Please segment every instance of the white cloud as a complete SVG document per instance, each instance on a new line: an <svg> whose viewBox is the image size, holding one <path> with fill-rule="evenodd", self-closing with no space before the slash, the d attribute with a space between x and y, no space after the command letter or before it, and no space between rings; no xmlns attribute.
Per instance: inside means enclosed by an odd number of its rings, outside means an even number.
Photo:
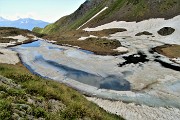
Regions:
<svg viewBox="0 0 180 120"><path fill-rule="evenodd" d="M39 15L33 12L27 12L29 13L22 14L16 13L12 15L2 15L3 18L10 20L16 20L22 18L30 18L38 20L41 20L49 22L54 22L58 19L60 18L56 16L51 17L43 16L44 15Z"/></svg>

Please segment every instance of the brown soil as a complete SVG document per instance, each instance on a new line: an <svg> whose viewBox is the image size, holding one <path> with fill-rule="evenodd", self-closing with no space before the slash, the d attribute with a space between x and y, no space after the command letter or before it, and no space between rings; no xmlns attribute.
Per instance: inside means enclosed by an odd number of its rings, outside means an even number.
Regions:
<svg viewBox="0 0 180 120"><path fill-rule="evenodd" d="M66 44L74 46L79 46L81 49L88 50L95 53L95 54L102 55L111 55L115 56L121 54L123 54L113 50L114 49L116 49L116 48L121 46L120 42L116 40L111 40L99 38L89 38L87 39L82 41L76 40L64 40L64 41L62 40L57 42L58 45L62 45Z"/></svg>
<svg viewBox="0 0 180 120"><path fill-rule="evenodd" d="M33 38L33 36L32 36L27 35L30 34L40 37L44 36L42 34L38 34L30 31L28 30L24 30L16 28L10 27L0 27L0 43L9 43L10 41L14 41L16 42L15 45L11 45L7 47L11 47L19 45L26 43L29 43L34 41ZM28 38L29 39L22 42L17 42L17 39L7 38L3 38L5 37L12 36L16 36L18 35L22 35Z"/></svg>
<svg viewBox="0 0 180 120"><path fill-rule="evenodd" d="M154 50L160 54L164 55L170 58L176 58L180 57L180 45L162 45L164 46L159 46L154 48Z"/></svg>
<svg viewBox="0 0 180 120"><path fill-rule="evenodd" d="M81 48L82 49L91 51L95 53L95 54L104 55L117 55L122 54L122 53L112 50L117 48L121 46L120 42L116 40L111 40L99 38L91 38L84 40L77 40L81 37L87 37L91 35L97 36L100 37L107 37L111 34L115 34L114 33L127 31L126 29L120 28L114 29L106 29L101 31L97 31L87 32L82 30L70 31L64 33L54 34L56 35L51 35L43 37L45 39L54 40L58 42L56 44L60 45L69 44L67 45L77 46Z"/></svg>

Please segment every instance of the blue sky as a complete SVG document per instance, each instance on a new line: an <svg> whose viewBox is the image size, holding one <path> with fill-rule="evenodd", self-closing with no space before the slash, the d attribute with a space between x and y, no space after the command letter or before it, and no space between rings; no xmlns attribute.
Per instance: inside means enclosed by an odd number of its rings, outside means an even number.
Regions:
<svg viewBox="0 0 180 120"><path fill-rule="evenodd" d="M7 19L14 20L20 18L25 18L30 17L36 19L42 20L50 22L54 22L60 18L61 17L70 14L76 10L85 0L0 0L0 16L5 18Z"/></svg>

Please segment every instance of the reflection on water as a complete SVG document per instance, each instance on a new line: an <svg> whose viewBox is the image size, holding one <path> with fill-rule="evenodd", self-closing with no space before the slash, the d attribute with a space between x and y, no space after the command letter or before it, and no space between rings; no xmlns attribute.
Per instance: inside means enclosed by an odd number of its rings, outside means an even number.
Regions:
<svg viewBox="0 0 180 120"><path fill-rule="evenodd" d="M40 41L35 41L35 42L24 44L21 45L21 47L40 47Z"/></svg>
<svg viewBox="0 0 180 120"><path fill-rule="evenodd" d="M85 50L79 49L81 51L87 54L95 54L93 52Z"/></svg>
<svg viewBox="0 0 180 120"><path fill-rule="evenodd" d="M61 51L65 51L66 49L65 48L61 48L57 47L48 46L48 49L56 49Z"/></svg>
<svg viewBox="0 0 180 120"><path fill-rule="evenodd" d="M159 89L163 88L169 95L163 97L158 92L156 96L156 90L155 92L155 96L152 94L146 93L142 91L135 93L129 92L131 89L131 85L125 78L130 79L126 76L132 75L134 73L127 67L129 69L124 69L126 66L123 67L121 72L123 75L123 77L119 77L118 73L116 72L116 76L110 75L106 77L99 76L99 75L90 73L76 68L72 68L71 66L73 63L65 65L62 64L66 63L65 64L73 59L75 59L74 63L79 62L78 59L85 61L90 58L93 60L96 60L96 57L89 57L94 55L85 54L81 53L84 52L89 53L78 49L74 50L72 48L54 45L43 41L38 41L34 43L30 43L24 47L20 45L14 48L20 55L24 64L31 72L35 73L44 77L48 77L51 79L58 80L66 84L71 86L76 89L82 91L84 94L91 95L103 98L106 98L114 100L119 100L129 102L134 102L138 104L145 104L151 106L172 106L180 108L179 98L171 96L171 93L179 96L179 83L175 82L167 82L163 85L157 86ZM140 62L145 62L149 60L145 57L147 56L142 53L138 53L123 58L126 60L121 66L132 63L136 64ZM78 81L85 84L80 84L73 81ZM62 53L62 60L58 53ZM112 90L116 90L118 92L110 91ZM128 91L126 92L120 92L118 91ZM86 84L90 85L87 88ZM101 89L107 89L105 90L100 90ZM36 49L32 47L37 47ZM67 57L64 59L63 57ZM108 75L108 73L105 74ZM87 64L90 65L92 64Z"/></svg>
<svg viewBox="0 0 180 120"><path fill-rule="evenodd" d="M59 64L56 62L49 60L44 59L41 55L37 55L39 56L36 56L34 62L38 62L39 61L46 64L51 66L59 70L59 71L63 71L64 75L68 78L70 78L79 82L86 84L102 89L106 89L122 91L126 91L130 90L130 83L126 80L122 78L115 76L109 76L105 78L100 76L95 75L84 71L79 70L63 65Z"/></svg>

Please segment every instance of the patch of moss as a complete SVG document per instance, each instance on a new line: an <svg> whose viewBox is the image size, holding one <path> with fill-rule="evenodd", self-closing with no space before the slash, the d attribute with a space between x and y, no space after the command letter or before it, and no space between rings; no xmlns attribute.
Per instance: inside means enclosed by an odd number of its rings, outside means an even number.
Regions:
<svg viewBox="0 0 180 120"><path fill-rule="evenodd" d="M3 120L10 120L11 118L12 113L11 108L10 102L8 102L8 101L4 99L0 99L0 119Z"/></svg>
<svg viewBox="0 0 180 120"><path fill-rule="evenodd" d="M176 6L177 2L176 0L166 0L162 2L159 9L160 9L160 12L163 13L168 10L174 7L175 4Z"/></svg>
<svg viewBox="0 0 180 120"><path fill-rule="evenodd" d="M148 12L149 8L148 10L148 5L145 0L138 0L138 3L137 1L135 6L134 4L134 6L132 14L131 12L132 16L139 17L143 16L144 14Z"/></svg>
<svg viewBox="0 0 180 120"><path fill-rule="evenodd" d="M99 4L98 6L92 9L88 12L82 17L74 22L72 22L74 23L69 26L69 30L76 29L83 24L93 17L95 15L104 8L104 5L103 4Z"/></svg>

